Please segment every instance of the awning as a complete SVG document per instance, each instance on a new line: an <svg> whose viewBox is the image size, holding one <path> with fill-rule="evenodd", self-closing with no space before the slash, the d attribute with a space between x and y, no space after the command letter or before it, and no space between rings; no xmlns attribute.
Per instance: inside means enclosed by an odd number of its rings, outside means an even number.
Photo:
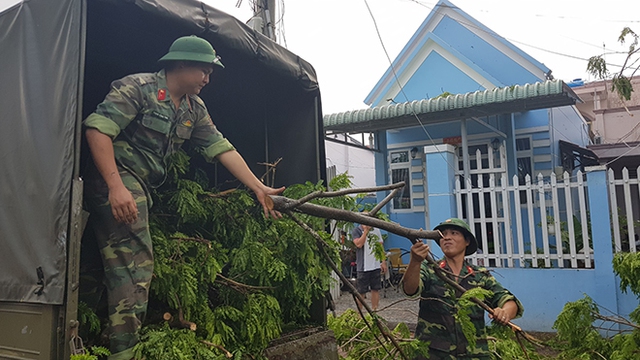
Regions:
<svg viewBox="0 0 640 360"><path fill-rule="evenodd" d="M570 172L574 169L578 168L582 171L584 171L585 166L594 166L599 164L597 155L591 150L563 140L559 140L559 148L563 170Z"/></svg>
<svg viewBox="0 0 640 360"><path fill-rule="evenodd" d="M532 84L517 85L489 90L453 95L447 97L427 99L350 111L325 115L323 119L325 132L339 133L344 132L355 133L402 128L474 117L480 117L562 106L573 105L582 100L561 80L548 80Z"/></svg>
<svg viewBox="0 0 640 360"><path fill-rule="evenodd" d="M640 142L626 142L628 143L605 144L589 145L588 148L590 150L602 161L608 161L614 159L625 157L629 157L640 156Z"/></svg>

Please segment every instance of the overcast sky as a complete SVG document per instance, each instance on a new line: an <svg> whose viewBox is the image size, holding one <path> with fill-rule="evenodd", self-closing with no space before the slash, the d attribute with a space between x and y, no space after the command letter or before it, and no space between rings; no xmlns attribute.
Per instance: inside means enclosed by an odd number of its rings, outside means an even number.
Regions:
<svg viewBox="0 0 640 360"><path fill-rule="evenodd" d="M393 61L437 3L436 1L388 0L304 0L285 1L283 23L287 48L312 64L317 72L323 100L323 114L365 108L364 99L390 65L384 50ZM616 40L625 25L640 34L640 0L610 0L606 1L582 0L451 0L452 3L551 69L553 77L567 81L577 78L591 79L585 71L588 57L603 53L603 44L607 52L626 50ZM252 16L249 0L243 0L240 8L236 8L237 0L206 0L205 2L244 21ZM608 55L607 60L612 63L622 64L623 60L620 56ZM380 33L380 41L374 25L374 18Z"/></svg>
<svg viewBox="0 0 640 360"><path fill-rule="evenodd" d="M409 0L277 0L278 36L281 44L313 65L317 73L322 95L324 114L365 108L364 99L390 65L385 52L394 59L435 5L437 1ZM577 78L591 79L585 71L588 57L603 53L603 44L608 52L626 50L616 40L625 25L640 34L640 0L450 0L458 7L551 69L554 77L567 81ZM245 22L252 16L250 0L242 0L240 8L235 7L239 0L204 0L210 5L228 13ZM622 64L623 57L607 54L608 63ZM0 11L13 4L21 0L0 0ZM380 33L381 41L374 25L374 18ZM284 1L284 16L281 10Z"/></svg>

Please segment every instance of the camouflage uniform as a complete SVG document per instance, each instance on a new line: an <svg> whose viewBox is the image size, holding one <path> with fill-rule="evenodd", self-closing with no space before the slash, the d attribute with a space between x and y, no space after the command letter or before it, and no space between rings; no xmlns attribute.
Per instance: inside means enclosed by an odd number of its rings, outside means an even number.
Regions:
<svg viewBox="0 0 640 360"><path fill-rule="evenodd" d="M429 359L492 359L491 355L488 349L484 317L484 310L475 305L471 310L470 318L476 329L477 347L471 351L467 347L468 343L462 331L461 325L456 321L454 316L457 312L455 291L441 279L436 276L435 272L426 261L421 264L421 282L416 294L406 294L412 296L421 296L418 322L415 334L416 338L429 343ZM484 301L492 308L500 307L510 300L514 300L519 308L516 317L521 317L524 310L522 304L507 290L484 268L475 266L465 262L460 273L458 282L463 288L468 289L479 287L492 291L494 295ZM438 264L446 272L452 272L445 260L440 260ZM419 356L418 360L425 359Z"/></svg>
<svg viewBox="0 0 640 360"><path fill-rule="evenodd" d="M153 271L153 259L152 244L148 224L148 210L152 204L147 187L154 188L160 186L166 178L166 158L188 140L202 153L206 160L213 161L216 156L234 148L215 127L202 100L198 96L190 95L176 109L170 98L166 83L166 76L164 70L154 74L136 74L114 81L106 98L83 123L88 128L94 128L112 138L116 162L124 185L133 195L139 211L138 220L132 224L119 223L114 219L108 197L109 193L106 183L94 167L85 175L85 202L91 214L90 218L101 254L107 286L110 329L111 360L128 360L132 358L132 348L138 341L138 333L146 313L149 287Z"/></svg>

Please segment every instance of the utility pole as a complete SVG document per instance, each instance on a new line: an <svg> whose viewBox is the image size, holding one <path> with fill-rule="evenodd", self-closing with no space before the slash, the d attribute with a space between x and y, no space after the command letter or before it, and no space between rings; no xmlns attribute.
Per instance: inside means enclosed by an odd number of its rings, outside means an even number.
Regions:
<svg viewBox="0 0 640 360"><path fill-rule="evenodd" d="M253 8L254 16L246 23L255 30L261 33L276 42L275 21L275 0L255 0L253 3Z"/></svg>

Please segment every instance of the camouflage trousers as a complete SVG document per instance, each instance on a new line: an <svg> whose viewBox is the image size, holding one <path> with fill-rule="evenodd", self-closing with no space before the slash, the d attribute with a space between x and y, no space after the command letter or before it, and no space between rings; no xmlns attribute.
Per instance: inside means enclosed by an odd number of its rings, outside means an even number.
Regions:
<svg viewBox="0 0 640 360"><path fill-rule="evenodd" d="M138 180L126 170L120 169L119 173L126 188L132 193L139 211L138 218L133 224L118 223L113 216L108 196L108 187L100 175L90 175L85 180L85 203L90 213L90 221L101 256L104 270L104 282L106 286L109 322L110 360L129 360L133 358L133 346L139 341L139 331L147 311L149 288L153 271L153 255L148 223L148 200L144 188Z"/></svg>

